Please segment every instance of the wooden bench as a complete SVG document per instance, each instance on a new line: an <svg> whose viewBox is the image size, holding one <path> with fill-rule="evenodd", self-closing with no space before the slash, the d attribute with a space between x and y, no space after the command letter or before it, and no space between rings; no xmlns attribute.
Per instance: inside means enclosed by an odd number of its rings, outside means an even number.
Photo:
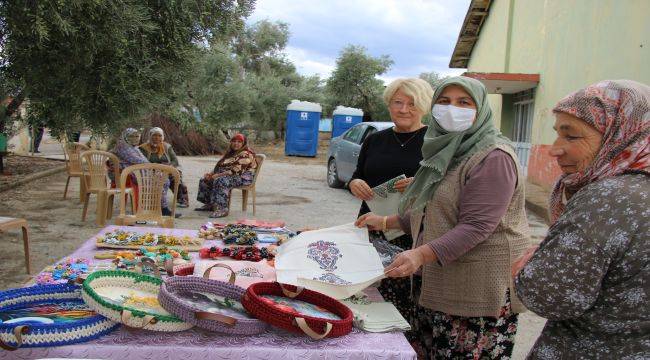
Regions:
<svg viewBox="0 0 650 360"><path fill-rule="evenodd" d="M25 261L27 273L30 274L31 272L30 256L29 249L28 224L26 220L20 218L0 217L0 232L3 232L12 229L22 228L22 232L24 249Z"/></svg>

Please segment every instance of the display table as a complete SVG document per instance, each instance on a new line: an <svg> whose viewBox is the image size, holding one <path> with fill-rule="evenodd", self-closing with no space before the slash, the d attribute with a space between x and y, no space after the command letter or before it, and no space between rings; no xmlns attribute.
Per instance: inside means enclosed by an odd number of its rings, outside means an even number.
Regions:
<svg viewBox="0 0 650 360"><path fill-rule="evenodd" d="M355 329L348 335L342 337L315 341L305 336L298 336L275 328L256 336L238 336L224 335L194 328L186 331L174 333L163 333L144 330L131 329L121 326L119 329L99 339L86 343L58 347L22 349L11 352L0 350L0 359L75 358L104 359L150 359L154 360L179 359L280 359L284 360L295 359L416 359L416 354L401 332L379 334L363 332ZM129 231L140 231L181 236L196 236L197 231L177 229L147 228L108 226L86 242L70 256L78 258L83 257L91 259L96 250L95 243L97 236L120 228ZM366 291L370 297L376 299L380 296L376 289L370 289ZM220 243L207 241L206 246ZM198 257L198 253L190 253L194 257Z"/></svg>

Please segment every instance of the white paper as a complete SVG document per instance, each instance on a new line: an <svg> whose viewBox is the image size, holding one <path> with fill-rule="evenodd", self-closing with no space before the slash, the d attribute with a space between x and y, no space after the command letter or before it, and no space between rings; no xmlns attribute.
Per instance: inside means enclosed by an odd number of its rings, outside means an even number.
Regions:
<svg viewBox="0 0 650 360"><path fill-rule="evenodd" d="M278 282L299 286L323 293L337 299L342 299L353 295L371 285L376 281L384 278L384 270L380 258L375 249L369 241L367 230L363 228L358 228L351 223L335 227L303 232L278 248L275 262L276 272Z"/></svg>

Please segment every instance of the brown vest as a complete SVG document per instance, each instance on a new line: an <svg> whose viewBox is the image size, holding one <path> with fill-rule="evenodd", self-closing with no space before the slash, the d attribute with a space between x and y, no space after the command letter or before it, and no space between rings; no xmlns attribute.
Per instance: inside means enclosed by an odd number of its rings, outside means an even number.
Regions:
<svg viewBox="0 0 650 360"><path fill-rule="evenodd" d="M506 292L509 288L513 313L518 313L526 310L516 296L511 271L511 265L530 245L529 230L525 210L524 184L516 155L509 146L497 145L474 154L447 173L437 188L433 197L427 204L424 216L421 211L411 216L412 237L416 240L424 217L423 236L422 243L427 243L442 236L456 226L459 213L459 199L462 189L469 174L490 152L497 148L503 150L511 156L517 167L518 178L516 187L506 212L494 231L487 239L453 262L443 267L437 263L425 264L422 269L422 286L419 304L427 308L453 315L469 317L479 317L486 316L497 317L506 300ZM423 245L419 243L413 247Z"/></svg>

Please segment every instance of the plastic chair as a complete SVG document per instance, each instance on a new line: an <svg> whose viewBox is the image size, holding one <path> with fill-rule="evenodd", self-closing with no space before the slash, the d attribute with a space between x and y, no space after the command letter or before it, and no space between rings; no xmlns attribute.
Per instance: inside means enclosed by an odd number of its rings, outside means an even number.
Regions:
<svg viewBox="0 0 650 360"><path fill-rule="evenodd" d="M74 142L63 144L64 152L64 156L66 167L66 171L68 175L64 191L63 199L66 199L69 184L71 176L80 178L80 202L83 202L85 194L84 183L81 179L82 175L82 166L80 154L83 151L89 150L89 147L83 144Z"/></svg>
<svg viewBox="0 0 650 360"><path fill-rule="evenodd" d="M242 211L245 212L247 211L248 195L249 191L252 192L253 214L254 216L256 213L256 182L261 169L263 163L267 156L263 154L256 154L255 157L257 165L251 185L237 187L233 188L233 190L237 189L242 191Z"/></svg>
<svg viewBox="0 0 650 360"><path fill-rule="evenodd" d="M21 228L22 230L23 243L24 247L25 262L27 274L31 274L30 255L29 239L28 230L28 224L26 220L21 218L0 217L0 232L15 228Z"/></svg>
<svg viewBox="0 0 650 360"><path fill-rule="evenodd" d="M83 173L82 182L84 183L85 191L84 206L81 220L85 222L90 194L97 194L97 209L96 222L98 226L103 226L108 218L112 218L114 196L122 192L122 190L117 188L110 188L110 183L108 179L108 172L107 161L111 164L113 175L115 179L119 178L119 160L117 156L109 152L95 150L91 150L82 152L81 156L83 168ZM130 193L132 189L127 189L124 193Z"/></svg>
<svg viewBox="0 0 650 360"><path fill-rule="evenodd" d="M124 225L145 224L149 225L154 223L159 226L170 228L174 228L174 220L176 208L176 200L180 178L180 173L176 168L167 165L147 163L141 164L133 165L123 169L120 179L120 187L122 191L120 198L120 213L116 221L116 225ZM127 178L134 175L138 192L137 207L133 215L127 215L125 210L126 204L126 195L124 191L126 188ZM162 216L162 207L161 202L163 194L163 189L165 182L171 175L174 179L173 198L170 204L171 208L171 216Z"/></svg>

